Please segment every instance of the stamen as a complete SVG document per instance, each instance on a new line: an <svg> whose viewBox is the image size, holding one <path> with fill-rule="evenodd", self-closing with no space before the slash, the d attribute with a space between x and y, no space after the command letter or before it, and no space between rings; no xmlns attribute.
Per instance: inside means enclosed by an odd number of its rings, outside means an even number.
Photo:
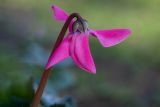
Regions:
<svg viewBox="0 0 160 107"><path fill-rule="evenodd" d="M88 24L86 20L81 18L82 17L78 18L77 18L76 22L75 20L72 26L73 33L74 32L78 32L76 31L81 32L86 32L88 29Z"/></svg>

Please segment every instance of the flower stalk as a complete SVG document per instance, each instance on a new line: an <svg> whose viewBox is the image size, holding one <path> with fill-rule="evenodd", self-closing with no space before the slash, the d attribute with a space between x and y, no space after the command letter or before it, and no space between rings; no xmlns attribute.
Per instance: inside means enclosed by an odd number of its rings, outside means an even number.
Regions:
<svg viewBox="0 0 160 107"><path fill-rule="evenodd" d="M38 107L38 106L40 102L40 100L44 90L46 84L51 70L51 68L47 68L49 69L45 69L41 78L39 85L37 89L31 105L30 107ZM72 20L76 17L78 21L79 20L81 24L83 24L83 20L81 16L77 13L72 13L68 18L65 23L63 27L60 32L55 44L54 45L53 49L50 56L50 58L52 54L57 48L61 43L64 37L68 27L69 27L70 24Z"/></svg>

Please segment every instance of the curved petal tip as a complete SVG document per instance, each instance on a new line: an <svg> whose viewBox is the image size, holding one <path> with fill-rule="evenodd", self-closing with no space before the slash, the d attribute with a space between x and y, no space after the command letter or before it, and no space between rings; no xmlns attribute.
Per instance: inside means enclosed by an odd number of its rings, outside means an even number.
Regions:
<svg viewBox="0 0 160 107"><path fill-rule="evenodd" d="M52 7L53 12L54 11L53 17L57 20L60 21L64 21L62 22L66 21L67 17L68 19L68 13L64 11L64 10L57 6L53 4Z"/></svg>
<svg viewBox="0 0 160 107"><path fill-rule="evenodd" d="M113 46L120 43L129 37L132 32L132 30L130 29L112 29L108 30L92 30L90 31L92 35L96 36L100 42L104 47L108 47Z"/></svg>
<svg viewBox="0 0 160 107"><path fill-rule="evenodd" d="M65 59L69 57L69 45L70 41L69 43L70 39L71 38L68 37L64 38L64 39L61 44L57 47L55 51L51 53L51 56L50 56L46 65L45 70L49 69L50 68L54 65Z"/></svg>

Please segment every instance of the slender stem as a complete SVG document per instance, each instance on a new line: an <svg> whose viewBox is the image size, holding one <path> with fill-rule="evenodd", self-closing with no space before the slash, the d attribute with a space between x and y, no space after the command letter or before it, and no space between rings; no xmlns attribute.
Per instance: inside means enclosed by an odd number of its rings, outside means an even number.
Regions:
<svg viewBox="0 0 160 107"><path fill-rule="evenodd" d="M36 91L36 92L31 105L30 107L38 107L38 106L40 102L41 97L43 93L43 91L47 82L47 80L49 76L51 68L47 69L45 69L42 76L37 90ZM62 41L64 37L68 27L73 18L76 17L78 19L82 19L80 15L77 13L72 13L68 18L63 27L60 33L54 46L50 56L50 58L52 54L55 50L60 44Z"/></svg>
<svg viewBox="0 0 160 107"><path fill-rule="evenodd" d="M44 89L47 82L48 76L49 78L50 70L49 68L47 71L46 69L43 73L42 78L41 76L41 81L40 82L37 90L32 103L31 106L32 107L38 107L38 105L40 101L40 99L42 95Z"/></svg>

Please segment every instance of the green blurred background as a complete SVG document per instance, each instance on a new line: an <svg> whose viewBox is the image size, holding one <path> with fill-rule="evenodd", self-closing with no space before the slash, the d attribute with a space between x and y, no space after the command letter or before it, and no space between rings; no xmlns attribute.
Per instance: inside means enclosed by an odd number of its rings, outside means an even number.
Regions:
<svg viewBox="0 0 160 107"><path fill-rule="evenodd" d="M52 14L51 5L55 4L70 13L77 12L88 21L90 28L97 29L126 28L130 28L134 31L127 40L120 44L113 47L107 48L102 47L95 38L90 38L90 47L97 69L97 74L95 75L89 74L76 67L70 59L66 60L59 64L53 69L43 97L42 96L41 106L46 107L53 107L57 104L61 104L65 107L76 107L74 106L83 107L160 107L160 12L160 0L1 0L0 3L0 76L0 107L28 107L32 99L34 91L42 74L44 66L54 43L63 24L64 23L57 22L53 19Z"/></svg>

